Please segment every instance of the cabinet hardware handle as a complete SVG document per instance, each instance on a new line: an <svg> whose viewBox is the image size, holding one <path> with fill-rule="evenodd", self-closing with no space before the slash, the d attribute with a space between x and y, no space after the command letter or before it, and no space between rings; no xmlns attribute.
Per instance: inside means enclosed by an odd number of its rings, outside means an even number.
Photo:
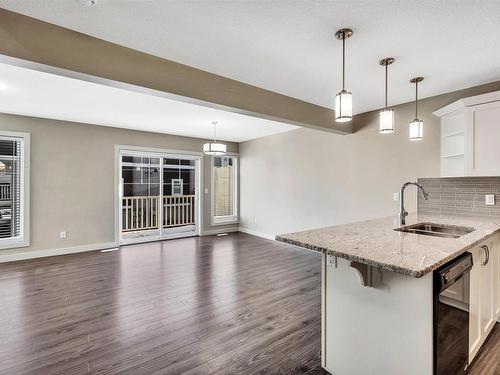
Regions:
<svg viewBox="0 0 500 375"><path fill-rule="evenodd" d="M484 250L485 258L485 260L480 264L483 266L487 265L489 261L489 250L488 246L484 245L482 245L481 248L482 249Z"/></svg>

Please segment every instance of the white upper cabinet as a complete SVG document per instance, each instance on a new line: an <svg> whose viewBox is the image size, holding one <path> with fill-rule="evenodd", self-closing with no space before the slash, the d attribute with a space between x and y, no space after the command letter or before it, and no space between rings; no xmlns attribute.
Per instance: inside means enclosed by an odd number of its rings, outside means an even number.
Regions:
<svg viewBox="0 0 500 375"><path fill-rule="evenodd" d="M462 176L500 176L500 91L491 93L462 99L453 103L434 112L434 114L441 118L441 177Z"/></svg>

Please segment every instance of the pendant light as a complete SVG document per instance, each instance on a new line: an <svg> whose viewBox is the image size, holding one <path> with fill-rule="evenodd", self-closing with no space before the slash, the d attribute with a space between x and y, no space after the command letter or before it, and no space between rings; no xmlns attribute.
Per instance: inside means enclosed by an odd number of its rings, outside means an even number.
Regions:
<svg viewBox="0 0 500 375"><path fill-rule="evenodd" d="M396 60L392 57L388 57L380 60L379 64L385 67L385 105L384 109L379 112L379 132L383 134L392 133L394 130L394 111L388 107L388 66L392 64Z"/></svg>
<svg viewBox="0 0 500 375"><path fill-rule="evenodd" d="M226 153L226 145L222 143L218 143L216 139L216 127L218 123L218 122L214 121L212 123L214 130L214 137L213 142L205 143L203 146L203 150L205 154L212 155L225 155Z"/></svg>
<svg viewBox="0 0 500 375"><path fill-rule="evenodd" d="M410 80L410 82L415 84L415 118L410 122L409 129L409 140L413 141L423 140L423 121L418 118L418 83L423 81L424 77L415 77Z"/></svg>
<svg viewBox="0 0 500 375"><path fill-rule="evenodd" d="M347 91L345 88L345 40L349 38L353 35L353 31L349 28L345 28L337 31L335 35L338 40L342 40L342 68L343 66L342 75L342 90L336 95L335 102L335 122L347 122L352 120L352 93Z"/></svg>

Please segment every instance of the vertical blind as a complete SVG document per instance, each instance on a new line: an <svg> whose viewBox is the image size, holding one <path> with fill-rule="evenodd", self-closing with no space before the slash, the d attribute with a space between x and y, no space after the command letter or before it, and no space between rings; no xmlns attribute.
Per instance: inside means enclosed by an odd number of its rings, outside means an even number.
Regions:
<svg viewBox="0 0 500 375"><path fill-rule="evenodd" d="M3 137L0 140L0 239L5 238L16 238L22 236L22 175L22 145L21 141L14 138L10 139Z"/></svg>

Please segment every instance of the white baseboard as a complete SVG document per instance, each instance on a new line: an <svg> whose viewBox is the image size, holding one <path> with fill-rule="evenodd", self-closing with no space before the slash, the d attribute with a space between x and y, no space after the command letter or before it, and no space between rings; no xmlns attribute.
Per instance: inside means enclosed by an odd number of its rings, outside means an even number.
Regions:
<svg viewBox="0 0 500 375"><path fill-rule="evenodd" d="M201 233L201 236L216 235L216 234L227 233L238 232L240 228L236 227L232 227L230 228L222 228L218 229L206 230Z"/></svg>
<svg viewBox="0 0 500 375"><path fill-rule="evenodd" d="M64 248L45 250L20 251L14 253L2 255L0 250L0 263L31 259L38 258L77 253L89 251L103 250L118 247L118 245L114 242L107 242L105 243L100 243L85 245L76 246Z"/></svg>
<svg viewBox="0 0 500 375"><path fill-rule="evenodd" d="M119 247L118 243L112 242L106 242L104 243L99 243L86 245L82 245L56 249L23 251L21 250L8 254L2 255L0 249L0 263L39 258L77 253L89 251L93 251L109 249ZM201 236L214 235L224 233L241 232L271 240L275 240L275 236L268 234L255 231L247 228L239 227L233 227L229 228L224 228L202 231Z"/></svg>
<svg viewBox="0 0 500 375"><path fill-rule="evenodd" d="M275 241L275 236L270 234L258 232L247 228L241 227L240 227L237 229L241 232L252 235L260 237L271 240Z"/></svg>

